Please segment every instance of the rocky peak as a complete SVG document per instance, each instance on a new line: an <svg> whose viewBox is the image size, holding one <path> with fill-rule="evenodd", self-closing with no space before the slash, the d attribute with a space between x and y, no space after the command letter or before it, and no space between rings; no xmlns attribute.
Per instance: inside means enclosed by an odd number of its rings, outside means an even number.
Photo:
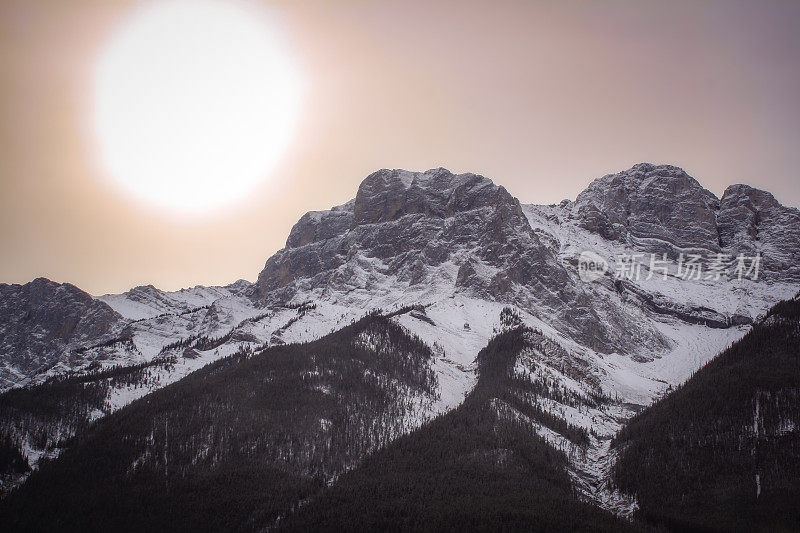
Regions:
<svg viewBox="0 0 800 533"><path fill-rule="evenodd" d="M351 227L353 219L353 199L344 205L334 207L329 210L308 212L301 217L291 230L286 243L286 248L297 248L315 242L331 238L344 233Z"/></svg>
<svg viewBox="0 0 800 533"><path fill-rule="evenodd" d="M503 188L495 185L490 179L470 173L455 175L442 167L422 172L411 172L403 170L380 170L367 177L361 184L355 199L353 225L380 223L397 219L408 214L421 214L429 217L444 218L450 217L457 213L483 207L496 207L503 204L515 206L520 216L522 212L517 201Z"/></svg>
<svg viewBox="0 0 800 533"><path fill-rule="evenodd" d="M704 188L692 177L679 167L641 163L623 172L607 175L596 180L578 196L572 207L572 214L584 228L597 233L608 239L638 245L642 248L654 251L664 251L671 247L683 249L699 249L715 251L719 249L719 240L716 228L716 213L719 208L719 201L714 194Z"/></svg>
<svg viewBox="0 0 800 533"><path fill-rule="evenodd" d="M751 255L760 252L763 256L763 270L768 276L792 279L800 279L800 211L794 208L783 206L768 192L738 183L727 188L723 195L717 221L721 243L732 254L745 253Z"/></svg>
<svg viewBox="0 0 800 533"><path fill-rule="evenodd" d="M38 278L24 285L12 284L0 284L0 307L3 311L0 316L6 326L23 324L28 321L39 323L45 322L51 326L47 328L48 337L68 341L75 337L93 336L105 333L111 323L122 318L106 304L94 299L91 295L68 283L60 284L45 278ZM94 321L82 320L90 313Z"/></svg>
<svg viewBox="0 0 800 533"><path fill-rule="evenodd" d="M224 287L233 295L244 297L251 293L253 289L253 283L244 279L240 279Z"/></svg>
<svg viewBox="0 0 800 533"><path fill-rule="evenodd" d="M754 188L745 184L735 184L728 187L723 194L721 201L721 209L730 208L741 205L745 205L754 210L758 210L782 207L772 194L766 191Z"/></svg>
<svg viewBox="0 0 800 533"><path fill-rule="evenodd" d="M129 299L136 301L147 301L155 297L160 297L161 291L151 284L146 285L142 285L134 287L127 292Z"/></svg>
<svg viewBox="0 0 800 533"><path fill-rule="evenodd" d="M95 299L87 293L70 284L60 284L44 278L38 278L26 284L0 284L0 381L5 387L15 374L26 375L36 368L47 368L53 365L70 349L88 344L118 332L126 324L121 316L105 303Z"/></svg>
<svg viewBox="0 0 800 533"><path fill-rule="evenodd" d="M476 240L493 249L507 245L503 239L514 240L516 232L532 233L518 201L505 190L484 177L473 174L454 174L442 168L420 172L411 172L403 170L378 170L363 180L354 200L326 211L316 211L305 214L292 229L285 249L271 258L260 275L258 285L261 294L283 287L295 280L327 274L358 255L386 261L401 278L422 282L420 274L424 266L437 266L448 260L459 243ZM472 233L465 233L467 226Z"/></svg>
<svg viewBox="0 0 800 533"><path fill-rule="evenodd" d="M443 167L422 172L412 172L398 169L392 170L384 169L374 172L361 182L355 199L329 210L308 212L294 225L287 240L286 248L297 248L343 235L350 230L359 226L395 221L407 215L416 215L438 219L443 219L478 208L499 209L509 217L515 217L520 224L524 217L519 202L502 187L494 184L490 179L470 173L455 175Z"/></svg>

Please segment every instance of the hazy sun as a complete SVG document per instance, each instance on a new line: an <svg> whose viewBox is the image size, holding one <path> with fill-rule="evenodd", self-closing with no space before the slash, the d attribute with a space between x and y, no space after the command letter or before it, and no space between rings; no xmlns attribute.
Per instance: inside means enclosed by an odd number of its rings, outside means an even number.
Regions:
<svg viewBox="0 0 800 533"><path fill-rule="evenodd" d="M172 0L150 3L134 12L108 43L97 64L94 90L94 124L104 165L111 176L139 197L162 206L190 212L230 203L242 197L269 174L288 145L297 118L301 89L298 75L280 35L261 14L235 2Z"/></svg>

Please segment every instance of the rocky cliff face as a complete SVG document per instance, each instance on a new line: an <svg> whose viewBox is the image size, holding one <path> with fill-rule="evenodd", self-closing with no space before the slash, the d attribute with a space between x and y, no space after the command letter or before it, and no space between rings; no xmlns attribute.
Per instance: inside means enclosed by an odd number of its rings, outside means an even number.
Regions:
<svg viewBox="0 0 800 533"><path fill-rule="evenodd" d="M58 284L42 277L23 285L0 284L0 354L2 354L0 374L5 386L15 382L23 382L32 374L46 370L67 359L79 349L104 342L120 334L125 324L121 316L109 307L71 284Z"/></svg>
<svg viewBox="0 0 800 533"><path fill-rule="evenodd" d="M678 167L644 163L623 172L598 178L575 200L554 208L521 206L518 200L486 178L472 174L455 175L442 168L421 172L382 169L364 179L354 200L330 210L307 213L293 228L285 248L270 258L258 278L256 300L268 304L289 302L303 294L349 300L346 295L420 292L445 296L459 293L520 306L586 347L602 352L641 353L643 345L655 353L671 344L661 333L637 317L643 307L656 314L672 314L687 322L723 326L748 322L748 312L721 312L701 303L689 304L632 284L613 283L611 271L600 284L621 295L602 293L580 281L577 275L578 249L592 249L591 233L601 236L613 269L613 253L667 253L675 261L680 254L762 254L761 275L775 282L796 281L800 228L797 209L783 207L767 193L742 186L732 186L721 200Z"/></svg>
<svg viewBox="0 0 800 533"><path fill-rule="evenodd" d="M762 253L764 257L763 267L767 276L772 279L787 279L800 280L800 211L794 208L782 206L770 193L756 189L746 185L738 184L726 188L720 203L720 211L717 218L718 228L722 245L732 253L744 253L749 254Z"/></svg>
<svg viewBox="0 0 800 533"><path fill-rule="evenodd" d="M666 165L653 165L644 163L635 166L629 170L597 179L583 192L578 196L572 208L572 213L582 227L611 240L634 243L657 252L673 247L687 249L719 251L720 243L715 220L719 207L719 200L680 168Z"/></svg>
<svg viewBox="0 0 800 533"><path fill-rule="evenodd" d="M594 349L606 352L631 349L634 342L647 341L655 345L665 342L656 332L635 328L624 315L609 316L600 302L597 306L572 278L559 258L557 250L530 226L518 200L487 178L472 174L454 175L443 168L416 173L399 170L381 170L367 177L362 183L354 201L327 211L310 213L302 217L292 230L286 247L268 260L258 279L258 298L267 303L289 302L299 293L312 289L325 293L346 293L360 291L423 290L446 295L462 292L497 301L515 303L543 317L553 318L558 327ZM635 330L635 334L618 335L620 330Z"/></svg>
<svg viewBox="0 0 800 533"><path fill-rule="evenodd" d="M571 216L580 226L609 240L627 244L645 252L677 254L681 252L707 254L712 253L763 255L762 269L768 279L800 279L797 252L800 248L800 210L783 206L769 193L744 185L731 185L720 200L679 167L641 163L628 170L597 179L569 206Z"/></svg>
<svg viewBox="0 0 800 533"><path fill-rule="evenodd" d="M474 250L479 254L498 256L500 246L523 245L540 252L545 251L526 224L518 201L488 179L471 174L454 175L442 168L422 173L382 170L372 174L363 181L354 200L327 211L307 213L292 229L286 248L269 259L258 280L258 290L260 298L291 297L296 286L310 280L316 286L351 288L369 284L370 280L358 279L354 263L379 260L383 271L391 273L410 285L419 285L429 280L426 272L449 261L463 262L459 254L465 244L484 245ZM543 268L552 267L552 258L542 257ZM502 243L513 235L515 242L521 236L526 243Z"/></svg>

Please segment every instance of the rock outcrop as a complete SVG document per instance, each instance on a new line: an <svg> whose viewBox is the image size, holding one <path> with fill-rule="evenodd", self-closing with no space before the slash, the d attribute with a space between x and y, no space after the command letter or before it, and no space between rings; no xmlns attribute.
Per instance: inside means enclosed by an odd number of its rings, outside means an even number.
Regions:
<svg viewBox="0 0 800 533"><path fill-rule="evenodd" d="M799 280L798 255L800 248L800 210L783 206L769 193L746 185L731 185L720 200L679 167L641 163L628 170L596 179L569 207L571 217L582 227L607 239L629 245L645 252L678 254L682 252L711 255L720 253L735 257L742 253L747 256L762 255L761 270L768 279Z"/></svg>
<svg viewBox="0 0 800 533"><path fill-rule="evenodd" d="M638 245L643 248L657 253L677 248L684 249L716 252L721 248L716 222L720 201L679 167L641 163L626 171L602 177L596 180L578 196L572 207L572 213L582 227L599 234L607 239Z"/></svg>
<svg viewBox="0 0 800 533"><path fill-rule="evenodd" d="M0 364L0 374L4 388L17 381L24 381L27 376L44 371L69 356L71 351L108 341L118 335L126 324L121 316L104 303L72 285L56 283L44 278L38 278L26 284L0 284Z"/></svg>
<svg viewBox="0 0 800 533"><path fill-rule="evenodd" d="M770 193L746 185L738 184L726 188L720 203L720 211L717 219L719 232L722 245L733 254L743 253L749 255L760 253L764 256L761 267L768 278L800 280L800 211L794 208L782 206Z"/></svg>

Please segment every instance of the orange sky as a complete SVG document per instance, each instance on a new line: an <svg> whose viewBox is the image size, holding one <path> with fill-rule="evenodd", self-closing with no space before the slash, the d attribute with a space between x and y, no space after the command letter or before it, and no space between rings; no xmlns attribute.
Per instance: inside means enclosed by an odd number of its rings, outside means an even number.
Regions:
<svg viewBox="0 0 800 533"><path fill-rule="evenodd" d="M525 202L546 203L572 198L596 177L646 161L680 165L719 196L729 183L745 182L771 191L785 204L800 205L800 3L771 1L605 2L474 2L286 1L275 4L308 85L301 120L290 149L275 173L242 204L206 215L178 216L137 203L100 176L88 131L92 70L101 48L135 2L3 0L0 9L0 282L25 282L37 276L71 282L95 294L118 292L146 282L168 290L198 284L224 284L239 278L254 280L269 255L282 247L293 223L307 210L325 208L352 199L361 180L376 168L426 169L440 166L487 175Z"/></svg>

